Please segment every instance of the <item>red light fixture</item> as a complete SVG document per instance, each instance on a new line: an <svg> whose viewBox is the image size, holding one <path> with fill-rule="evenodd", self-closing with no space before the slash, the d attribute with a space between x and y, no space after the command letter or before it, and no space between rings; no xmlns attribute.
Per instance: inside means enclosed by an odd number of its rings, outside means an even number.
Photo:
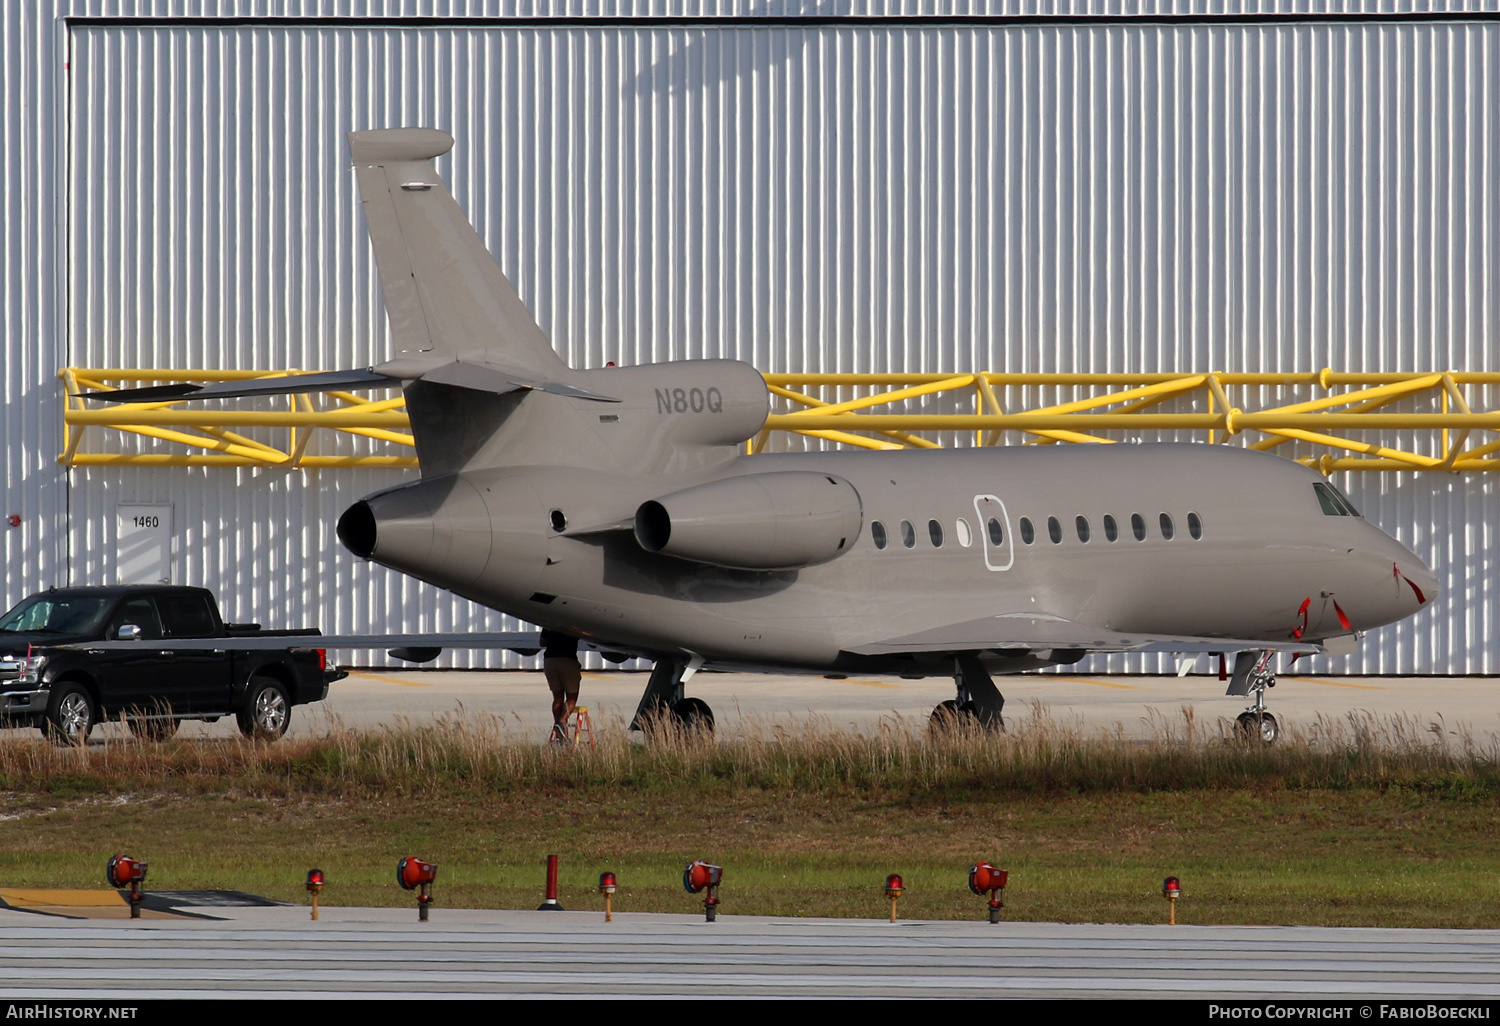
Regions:
<svg viewBox="0 0 1500 1026"><path fill-rule="evenodd" d="M129 888L130 918L135 919L140 918L140 908L143 897L141 886L147 875L148 864L123 854L117 854L108 860L106 868L107 878L111 886L120 889Z"/></svg>
<svg viewBox="0 0 1500 1026"><path fill-rule="evenodd" d="M970 868L969 885L972 893L980 896L989 895L989 921L997 924L1000 920L1000 911L1003 907L1002 893L1007 883L1008 875L1007 871L997 868L985 861L981 861Z"/></svg>
<svg viewBox="0 0 1500 1026"><path fill-rule="evenodd" d="M904 889L902 877L898 874L891 874L886 877L884 892L890 901L890 922L895 924L897 916L897 901Z"/></svg>
<svg viewBox="0 0 1500 1026"><path fill-rule="evenodd" d="M397 868L397 882L406 890L418 889L419 921L426 922L429 918L429 907L434 899L430 892L430 887L436 876L438 866L412 856L401 858Z"/></svg>
<svg viewBox="0 0 1500 1026"><path fill-rule="evenodd" d="M9 526L13 528L21 526L22 518L20 514L13 513L8 515L6 519Z"/></svg>
<svg viewBox="0 0 1500 1026"><path fill-rule="evenodd" d="M1181 887L1179 879L1173 875L1164 879L1162 886L1162 894L1169 902L1169 925L1175 925L1175 904L1181 893Z"/></svg>
<svg viewBox="0 0 1500 1026"><path fill-rule="evenodd" d="M612 897L616 891L617 883L616 874L607 871L600 874L598 885L598 892L605 897L606 922L612 922Z"/></svg>
<svg viewBox="0 0 1500 1026"><path fill-rule="evenodd" d="M305 885L312 898L311 919L315 921L319 919L319 911L318 906L319 896L325 884L325 878L322 870L315 868L308 871Z"/></svg>
<svg viewBox="0 0 1500 1026"><path fill-rule="evenodd" d="M698 860L686 864L683 876L684 889L693 894L706 892L704 902L706 922L715 922L719 903L718 890L722 877L723 868Z"/></svg>

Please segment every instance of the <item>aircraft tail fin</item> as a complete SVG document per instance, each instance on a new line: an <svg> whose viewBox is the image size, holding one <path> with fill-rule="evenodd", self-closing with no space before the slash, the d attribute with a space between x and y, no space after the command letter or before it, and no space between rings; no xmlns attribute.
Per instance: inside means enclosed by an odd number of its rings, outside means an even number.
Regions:
<svg viewBox="0 0 1500 1026"><path fill-rule="evenodd" d="M545 382L562 378L568 370L496 263L432 163L454 145L449 133L422 127L349 132L348 139L398 356L482 362Z"/></svg>

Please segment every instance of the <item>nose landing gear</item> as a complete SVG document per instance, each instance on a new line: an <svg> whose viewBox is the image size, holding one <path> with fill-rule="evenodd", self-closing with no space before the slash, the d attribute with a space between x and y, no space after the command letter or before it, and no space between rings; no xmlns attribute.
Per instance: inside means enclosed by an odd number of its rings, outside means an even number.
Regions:
<svg viewBox="0 0 1500 1026"><path fill-rule="evenodd" d="M1235 670L1226 694L1233 696L1253 696L1253 704L1235 720L1235 736L1242 740L1272 744L1279 738L1279 725L1275 717L1266 709L1265 692L1276 685L1274 673L1270 670L1271 650L1239 652L1236 657Z"/></svg>

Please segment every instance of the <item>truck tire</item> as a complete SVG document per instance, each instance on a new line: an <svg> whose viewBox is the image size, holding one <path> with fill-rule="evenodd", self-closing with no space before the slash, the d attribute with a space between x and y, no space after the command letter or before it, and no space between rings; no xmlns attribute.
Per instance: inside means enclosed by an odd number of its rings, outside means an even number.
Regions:
<svg viewBox="0 0 1500 1026"><path fill-rule="evenodd" d="M84 745L97 720L97 708L89 692L79 684L63 682L53 686L43 726L44 733L59 745Z"/></svg>
<svg viewBox="0 0 1500 1026"><path fill-rule="evenodd" d="M237 714L238 727L246 737L263 740L275 740L284 734L288 725L291 704L286 689L274 678L258 676L252 677L245 693L243 704Z"/></svg>

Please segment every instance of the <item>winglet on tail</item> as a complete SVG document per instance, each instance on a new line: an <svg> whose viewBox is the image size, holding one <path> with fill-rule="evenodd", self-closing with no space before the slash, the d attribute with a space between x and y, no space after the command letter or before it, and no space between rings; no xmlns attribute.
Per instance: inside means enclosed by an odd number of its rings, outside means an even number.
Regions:
<svg viewBox="0 0 1500 1026"><path fill-rule="evenodd" d="M563 377L567 369L437 173L431 161L453 147L453 136L435 129L401 128L348 133L348 139L397 350L404 354L490 363L546 381Z"/></svg>

